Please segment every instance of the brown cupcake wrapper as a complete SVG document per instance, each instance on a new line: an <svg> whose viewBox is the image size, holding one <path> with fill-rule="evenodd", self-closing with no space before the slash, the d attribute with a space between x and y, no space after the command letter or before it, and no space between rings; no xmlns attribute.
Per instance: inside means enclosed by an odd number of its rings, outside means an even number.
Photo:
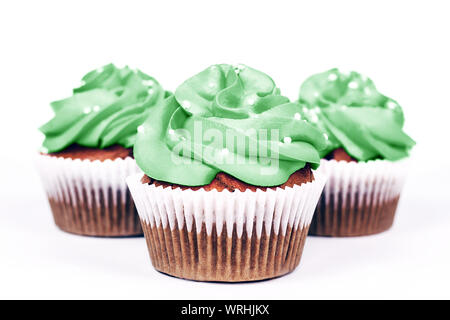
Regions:
<svg viewBox="0 0 450 320"><path fill-rule="evenodd" d="M113 237L142 235L142 230L135 206L125 182L126 177L139 171L134 159L130 158L101 161L95 161L64 158L45 155L39 155L36 162L50 205L54 218L55 223L61 230L79 235Z"/></svg>
<svg viewBox="0 0 450 320"><path fill-rule="evenodd" d="M219 235L215 232L208 235L204 223L200 234L195 231L188 232L186 228L170 230L169 228L153 227L143 219L142 224L146 238L149 252L153 266L158 271L181 278L202 281L233 282L254 281L282 276L294 270L299 264L308 231L308 226L294 230L289 226L285 235L277 235L272 231L268 237L264 231L259 239L254 232L249 238L245 228L242 236L238 238L236 228L233 228L232 237L228 237L224 232Z"/></svg>
<svg viewBox="0 0 450 320"><path fill-rule="evenodd" d="M409 161L405 160L394 162L380 160L365 162L350 162L331 160L322 160L319 171L328 177L327 183L318 203L309 231L310 235L339 237L358 236L376 234L387 230L392 226L401 191L405 180Z"/></svg>
<svg viewBox="0 0 450 320"><path fill-rule="evenodd" d="M141 183L139 175L129 177L127 181L140 216L151 260L155 269L164 273L181 278L203 281L238 282L259 280L277 277L293 271L299 264L305 240L314 210L325 181L318 173L314 182L290 188L262 191L263 190L241 192L193 190L186 190L158 187Z"/></svg>

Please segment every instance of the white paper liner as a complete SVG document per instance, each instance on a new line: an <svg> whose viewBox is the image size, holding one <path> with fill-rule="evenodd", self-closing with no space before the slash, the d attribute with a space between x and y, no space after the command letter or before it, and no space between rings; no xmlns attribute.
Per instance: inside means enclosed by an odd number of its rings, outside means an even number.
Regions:
<svg viewBox="0 0 450 320"><path fill-rule="evenodd" d="M136 174L126 179L140 218L150 224L151 227L169 227L172 231L177 225L180 230L186 225L188 232L192 231L194 221L196 229L199 234L204 223L208 235L211 235L214 223L219 237L225 228L226 236L231 237L235 225L238 238L242 236L245 226L248 238L255 232L260 239L264 222L266 235L270 235L272 229L277 236L280 232L284 236L289 225L294 230L309 226L316 206L326 180L324 176L319 173L314 173L315 181L298 186L273 189L242 192L238 190L231 192L227 190L222 191L188 190L175 189L141 183L142 174Z"/></svg>
<svg viewBox="0 0 450 320"><path fill-rule="evenodd" d="M327 182L324 188L322 196L331 199L329 195L334 194L336 199L339 193L350 194L349 200L351 204L354 204L354 199L358 198L360 201L364 200L362 196L357 197L357 195L372 194L372 200L376 202L382 202L399 196L403 187L407 175L409 160L405 159L398 161L376 160L365 162L351 162L321 159L321 164L317 171L327 177ZM344 206L348 198L347 196L342 199ZM357 204L362 205L362 203Z"/></svg>
<svg viewBox="0 0 450 320"><path fill-rule="evenodd" d="M94 160L96 161L65 158L46 155L38 155L36 161L38 170L40 174L44 187L49 198L59 201L65 201L65 199L70 199L75 202L84 196L78 192L84 188L94 191L96 201L99 201L99 191L111 189L111 192L113 204L117 204L120 200L125 201L127 187L125 181L127 177L136 173L141 172L133 158L129 157L122 159L120 158L113 160L108 159L104 161ZM92 205L93 198L91 193L86 193L88 205ZM118 200L117 194L121 194L123 198Z"/></svg>
<svg viewBox="0 0 450 320"><path fill-rule="evenodd" d="M408 159L394 162L383 160L377 160L365 162L351 162L331 160L322 160L318 171L328 177L327 183L319 200L313 220L310 227L310 235L347 237L345 236L360 236L380 233L389 229L393 223L396 209L408 170Z"/></svg>
<svg viewBox="0 0 450 320"><path fill-rule="evenodd" d="M123 159L119 158L114 160L96 161L57 157L39 154L36 160L36 164L45 190L47 194L56 224L64 231L83 235L98 236L126 236L141 235L142 231L135 207L126 184L126 176L141 172L133 158L129 157Z"/></svg>

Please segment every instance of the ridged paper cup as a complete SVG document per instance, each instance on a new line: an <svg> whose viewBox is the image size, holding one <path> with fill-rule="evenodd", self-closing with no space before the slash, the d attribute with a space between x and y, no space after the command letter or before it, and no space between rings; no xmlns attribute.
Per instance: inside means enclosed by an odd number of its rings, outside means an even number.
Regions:
<svg viewBox="0 0 450 320"><path fill-rule="evenodd" d="M319 174L315 175L315 181L292 187L242 192L238 190L231 192L227 191L184 190L141 183L142 173L127 178L127 182L137 207L145 235L152 264L159 271L180 278L203 281L237 282L259 280L281 276L294 270L299 263L313 213L326 179Z"/></svg>
<svg viewBox="0 0 450 320"><path fill-rule="evenodd" d="M351 162L331 160L322 160L318 171L328 178L316 210L310 229L310 235L340 237L369 235L379 233L387 230L392 226L397 206L408 169L408 158L395 162L384 160L377 160L365 162Z"/></svg>
<svg viewBox="0 0 450 320"><path fill-rule="evenodd" d="M126 183L126 177L141 171L136 164L134 159L130 158L100 161L73 159L39 154L36 161L38 170L44 185L56 225L63 231L81 235L110 237L125 236L135 236L142 235L142 230L137 213Z"/></svg>

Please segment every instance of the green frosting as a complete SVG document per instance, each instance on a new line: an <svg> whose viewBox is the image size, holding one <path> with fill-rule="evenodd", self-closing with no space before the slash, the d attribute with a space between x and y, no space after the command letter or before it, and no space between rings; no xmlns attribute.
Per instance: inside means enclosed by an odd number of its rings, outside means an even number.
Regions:
<svg viewBox="0 0 450 320"><path fill-rule="evenodd" d="M355 72L344 73L335 68L331 70L311 76L300 86L299 103L303 104L302 114L328 136L327 147L321 151L321 157L333 150L342 147L354 158L360 161L365 161L379 158L394 161L407 157L411 148L416 144L402 129L404 121L402 109L396 101L379 93L371 80Z"/></svg>
<svg viewBox="0 0 450 320"><path fill-rule="evenodd" d="M43 143L43 149L47 152L57 152L75 143L83 146L97 148L105 148L114 144L119 144L127 148L132 147L135 141L138 126L142 124L148 116L150 108L165 98L165 92L156 80L138 70L132 70L127 67L120 69L111 64L87 73L82 79L82 85L74 89L71 97L61 100L52 102L51 106L55 114L54 118L42 126L39 130L45 134L45 139Z"/></svg>
<svg viewBox="0 0 450 320"><path fill-rule="evenodd" d="M134 148L134 156L140 168L150 177L171 183L190 186L199 186L209 184L215 177L218 172L225 172L244 182L259 186L275 186L285 183L292 173L302 168L309 162L316 169L320 162L319 150L325 147L326 142L322 133L300 117L301 106L297 103L292 103L285 97L281 96L279 90L271 78L263 73L245 66L234 67L226 64L212 66L189 79L180 85L174 94L152 108L150 117L140 129Z"/></svg>

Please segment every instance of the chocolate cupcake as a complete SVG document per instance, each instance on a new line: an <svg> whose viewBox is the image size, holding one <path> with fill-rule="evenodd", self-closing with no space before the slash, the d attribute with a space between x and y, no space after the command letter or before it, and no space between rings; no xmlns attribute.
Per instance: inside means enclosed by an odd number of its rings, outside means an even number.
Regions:
<svg viewBox="0 0 450 320"><path fill-rule="evenodd" d="M406 174L409 152L415 143L403 130L404 116L401 108L397 102L379 93L371 80L355 72L344 73L336 69L311 76L302 84L298 101L303 104L302 115L327 135L327 147L321 151L322 160L320 170L328 179L314 216L310 230L311 235L344 237L345 236L359 236L379 233L388 229L392 226L398 202Z"/></svg>
<svg viewBox="0 0 450 320"><path fill-rule="evenodd" d="M63 230L75 234L95 236L132 236L141 235L142 231L135 207L125 182L126 177L139 171L132 154L132 149L137 133L137 127L143 123L152 107L165 97L165 92L155 79L137 70L132 70L127 67L120 69L111 64L90 72L83 77L81 86L73 90L72 97L50 103L56 116L39 129L46 135L37 162L38 167L49 201L56 225Z"/></svg>
<svg viewBox="0 0 450 320"><path fill-rule="evenodd" d="M134 150L136 161L145 174L132 175L127 180L140 217L153 266L159 271L174 276L193 280L231 282L260 280L281 276L294 270L299 263L313 213L324 184L323 176L312 172L320 163L319 150L325 147L325 139L320 131L300 118L300 105L281 96L272 79L265 74L245 66L234 67L223 64L210 67L181 84L174 94L151 110L151 120L144 123L138 135Z"/></svg>

